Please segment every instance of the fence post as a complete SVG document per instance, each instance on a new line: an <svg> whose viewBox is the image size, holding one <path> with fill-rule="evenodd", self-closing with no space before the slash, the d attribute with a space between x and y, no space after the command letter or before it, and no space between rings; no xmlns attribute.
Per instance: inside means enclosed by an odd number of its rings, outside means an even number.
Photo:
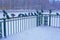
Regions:
<svg viewBox="0 0 60 40"><path fill-rule="evenodd" d="M40 13L36 13L38 14L37 17L37 26L40 26L42 22L42 14Z"/></svg>
<svg viewBox="0 0 60 40"><path fill-rule="evenodd" d="M6 37L6 19L4 17L3 21L4 29L4 37Z"/></svg>
<svg viewBox="0 0 60 40"><path fill-rule="evenodd" d="M49 26L51 26L51 12L53 11L49 10Z"/></svg>

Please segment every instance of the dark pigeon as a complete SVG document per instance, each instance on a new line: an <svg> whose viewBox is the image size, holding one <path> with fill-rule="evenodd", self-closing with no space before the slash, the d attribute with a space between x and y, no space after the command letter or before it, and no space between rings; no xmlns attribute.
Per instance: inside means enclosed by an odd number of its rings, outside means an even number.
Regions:
<svg viewBox="0 0 60 40"><path fill-rule="evenodd" d="M4 13L3 16L7 16L6 17L8 20L10 18L6 11L4 9L3 12Z"/></svg>
<svg viewBox="0 0 60 40"><path fill-rule="evenodd" d="M18 17L24 17L24 14L19 14Z"/></svg>
<svg viewBox="0 0 60 40"><path fill-rule="evenodd" d="M59 15L59 13L55 13L58 15Z"/></svg>

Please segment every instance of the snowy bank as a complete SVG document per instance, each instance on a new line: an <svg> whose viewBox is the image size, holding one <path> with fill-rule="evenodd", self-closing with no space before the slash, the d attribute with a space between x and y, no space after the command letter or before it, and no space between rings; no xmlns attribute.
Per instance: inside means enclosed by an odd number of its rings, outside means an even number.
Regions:
<svg viewBox="0 0 60 40"><path fill-rule="evenodd" d="M43 28L41 25L40 27L36 27L32 29L30 29L26 31L12 35L6 38L2 38L1 40L60 40L60 29L58 28L53 28L46 26L48 27L43 26Z"/></svg>

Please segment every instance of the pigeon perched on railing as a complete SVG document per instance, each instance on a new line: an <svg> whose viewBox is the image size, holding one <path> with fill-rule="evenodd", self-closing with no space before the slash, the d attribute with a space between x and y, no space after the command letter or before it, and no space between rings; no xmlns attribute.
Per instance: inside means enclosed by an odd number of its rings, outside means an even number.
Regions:
<svg viewBox="0 0 60 40"><path fill-rule="evenodd" d="M36 10L37 13L40 13L38 12L40 11Z"/></svg>
<svg viewBox="0 0 60 40"><path fill-rule="evenodd" d="M41 8L41 13L43 13L44 12Z"/></svg>
<svg viewBox="0 0 60 40"><path fill-rule="evenodd" d="M4 13L3 15L5 18L5 15L8 20L10 18L6 11L4 9L3 12Z"/></svg>
<svg viewBox="0 0 60 40"><path fill-rule="evenodd" d="M28 16L30 16L30 13L28 13Z"/></svg>
<svg viewBox="0 0 60 40"><path fill-rule="evenodd" d="M39 12L38 15L41 15L41 12Z"/></svg>
<svg viewBox="0 0 60 40"><path fill-rule="evenodd" d="M34 12L34 15L37 16L37 13Z"/></svg>
<svg viewBox="0 0 60 40"><path fill-rule="evenodd" d="M59 13L55 13L58 15L59 15Z"/></svg>
<svg viewBox="0 0 60 40"><path fill-rule="evenodd" d="M11 14L11 15L14 19L15 15L15 14Z"/></svg>
<svg viewBox="0 0 60 40"><path fill-rule="evenodd" d="M52 13L52 10L49 10L49 13Z"/></svg>
<svg viewBox="0 0 60 40"><path fill-rule="evenodd" d="M31 11L31 16L35 16L34 15Z"/></svg>
<svg viewBox="0 0 60 40"><path fill-rule="evenodd" d="M25 13L24 16L25 17L29 16Z"/></svg>
<svg viewBox="0 0 60 40"><path fill-rule="evenodd" d="M19 14L18 17L24 17L24 14Z"/></svg>

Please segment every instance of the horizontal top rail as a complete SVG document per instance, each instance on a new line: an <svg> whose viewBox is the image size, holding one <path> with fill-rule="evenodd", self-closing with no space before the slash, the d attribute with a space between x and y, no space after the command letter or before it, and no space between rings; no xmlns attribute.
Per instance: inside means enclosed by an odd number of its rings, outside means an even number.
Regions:
<svg viewBox="0 0 60 40"><path fill-rule="evenodd" d="M25 16L21 17L23 16L19 17L11 17L8 19L19 18L26 19L30 17L30 18L33 17L31 18L36 17L36 15L32 16ZM54 14L40 14L43 15L47 15L50 16L48 15L53 16L60 16L60 15ZM0 18L0 20L3 20L8 18Z"/></svg>
<svg viewBox="0 0 60 40"><path fill-rule="evenodd" d="M14 22L16 20L21 20L25 19L36 18L36 16L29 16L27 17L16 17L12 18L12 17L8 19L7 18L2 18L0 19L2 23L4 19L7 21L5 22L13 21L14 18Z"/></svg>

